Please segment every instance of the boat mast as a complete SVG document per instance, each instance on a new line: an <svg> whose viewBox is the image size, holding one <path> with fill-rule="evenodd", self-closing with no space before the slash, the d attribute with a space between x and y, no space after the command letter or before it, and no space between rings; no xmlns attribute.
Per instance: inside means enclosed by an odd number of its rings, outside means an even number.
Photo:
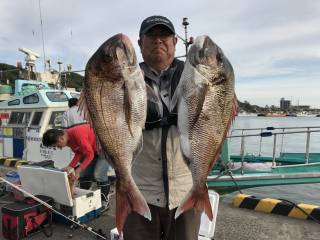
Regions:
<svg viewBox="0 0 320 240"><path fill-rule="evenodd" d="M176 33L176 36L183 41L183 43L185 46L185 55L179 56L176 58L187 57L188 49L191 44L193 44L193 37L188 38L188 33L187 29L189 24L188 19L189 18L184 17L183 20L182 24L184 27L185 33L185 37L183 38Z"/></svg>
<svg viewBox="0 0 320 240"><path fill-rule="evenodd" d="M46 69L46 63L45 48L44 36L43 29L43 23L42 16L41 7L41 3L40 5L41 0L38 1L39 5L39 10L40 20L41 30L42 42L43 54L44 68L44 72Z"/></svg>

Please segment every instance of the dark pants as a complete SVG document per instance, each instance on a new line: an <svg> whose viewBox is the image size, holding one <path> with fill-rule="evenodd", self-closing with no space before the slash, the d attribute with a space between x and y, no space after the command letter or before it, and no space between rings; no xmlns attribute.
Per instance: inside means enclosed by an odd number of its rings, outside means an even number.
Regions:
<svg viewBox="0 0 320 240"><path fill-rule="evenodd" d="M197 240L200 224L201 213L194 209L189 210L181 215L175 220L174 217L176 209L170 210L167 208L162 208L151 205L148 205L150 209L152 217L152 221L151 222L145 218L138 214L134 212L129 215L124 226L123 235L125 240Z"/></svg>
<svg viewBox="0 0 320 240"><path fill-rule="evenodd" d="M93 181L97 182L97 187L102 190L101 191L102 195L102 200L106 201L110 188L110 185L107 174L108 168L108 164L105 158L103 158L99 155L95 154L94 158L87 167L87 168L82 171L80 175L79 184L80 182L80 188L85 189L89 189L91 186Z"/></svg>

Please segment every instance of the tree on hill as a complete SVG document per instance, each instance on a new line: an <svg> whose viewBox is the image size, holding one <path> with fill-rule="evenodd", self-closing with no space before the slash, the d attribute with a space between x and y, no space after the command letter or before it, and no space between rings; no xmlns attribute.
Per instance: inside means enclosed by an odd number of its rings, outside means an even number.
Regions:
<svg viewBox="0 0 320 240"><path fill-rule="evenodd" d="M23 75L27 77L27 71L26 69L18 68L12 65L9 65L4 63L0 63L0 84L8 84L12 86L13 88L14 84L14 81ZM62 74L61 78L62 80L62 84L64 84L64 86L77 89L81 89L83 83L84 77L79 74L71 72L69 73Z"/></svg>

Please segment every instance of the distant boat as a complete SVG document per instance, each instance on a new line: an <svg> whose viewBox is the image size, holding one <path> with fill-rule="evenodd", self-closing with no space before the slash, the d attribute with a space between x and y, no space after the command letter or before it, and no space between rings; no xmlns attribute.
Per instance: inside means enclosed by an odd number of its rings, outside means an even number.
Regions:
<svg viewBox="0 0 320 240"><path fill-rule="evenodd" d="M320 117L320 114L317 114L316 117Z"/></svg>
<svg viewBox="0 0 320 240"><path fill-rule="evenodd" d="M297 117L297 114L293 113L290 113L285 115L288 117Z"/></svg>
<svg viewBox="0 0 320 240"><path fill-rule="evenodd" d="M278 113L267 113L266 116L269 117L286 117L287 115L288 114Z"/></svg>

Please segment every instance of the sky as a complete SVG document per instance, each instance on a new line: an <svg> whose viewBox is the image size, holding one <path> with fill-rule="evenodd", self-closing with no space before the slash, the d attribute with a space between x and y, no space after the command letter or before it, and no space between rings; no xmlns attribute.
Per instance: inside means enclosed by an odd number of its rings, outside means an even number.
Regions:
<svg viewBox="0 0 320 240"><path fill-rule="evenodd" d="M103 42L112 36L120 32L129 36L136 50L138 60L142 60L137 42L140 25L144 18L153 15L162 15L168 17L173 23L178 34L184 37L184 29L182 25L182 18L187 17L189 22L188 35L195 37L206 34L222 49L234 68L236 93L240 101L247 101L258 106L272 105L279 106L280 98L291 100L293 105L309 105L314 108L320 108L320 1L316 0L191 0L163 0L159 1L125 0L40 0L40 9L38 0L0 0L0 63L15 65L17 61L24 62L24 54L17 50L21 47L27 48L41 55L37 62L37 71L44 71L44 56L50 60L53 68L58 69L57 61L61 61L64 70L67 64L72 64L72 70L84 70L88 60ZM176 56L184 55L184 46L181 40L177 43ZM41 31L41 18L43 31Z"/></svg>

